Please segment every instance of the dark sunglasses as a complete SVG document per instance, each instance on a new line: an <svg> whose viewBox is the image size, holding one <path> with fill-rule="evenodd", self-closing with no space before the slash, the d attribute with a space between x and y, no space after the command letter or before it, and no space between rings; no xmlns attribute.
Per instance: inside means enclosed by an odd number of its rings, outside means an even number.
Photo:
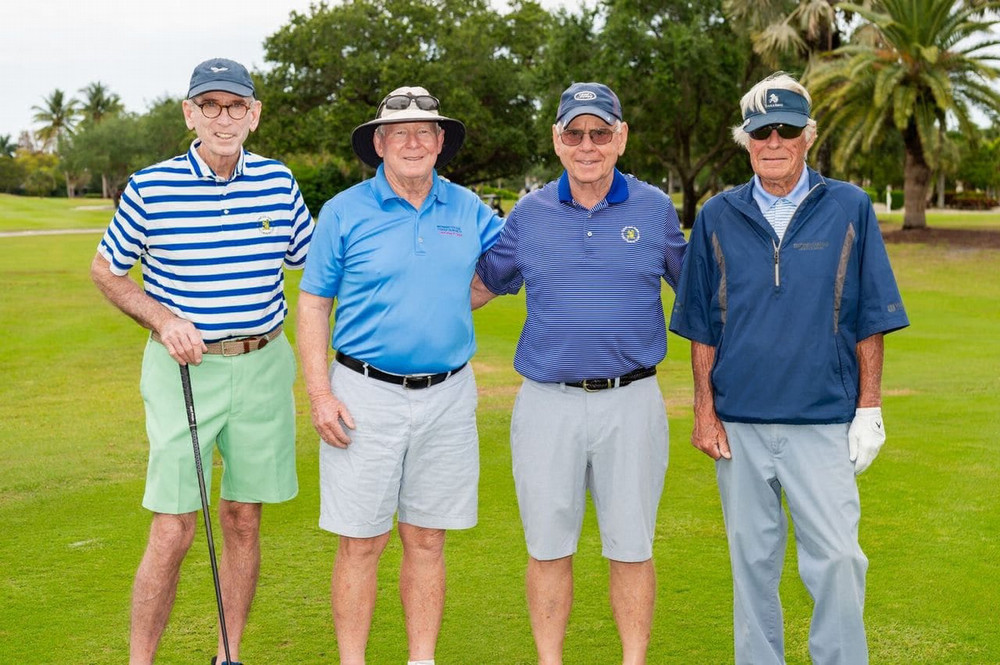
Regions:
<svg viewBox="0 0 1000 665"><path fill-rule="evenodd" d="M772 131L777 131L780 137L784 139L793 139L799 137L802 133L805 127L798 127L782 124L769 124L752 131L748 132L749 136L756 140L767 140L771 135Z"/></svg>
<svg viewBox="0 0 1000 665"><path fill-rule="evenodd" d="M408 109L412 104L416 104L418 109L426 111L434 111L439 109L439 100L433 96L427 95L413 95L409 93L390 95L383 99L379 107L376 117L380 117L383 110L391 110L396 111Z"/></svg>

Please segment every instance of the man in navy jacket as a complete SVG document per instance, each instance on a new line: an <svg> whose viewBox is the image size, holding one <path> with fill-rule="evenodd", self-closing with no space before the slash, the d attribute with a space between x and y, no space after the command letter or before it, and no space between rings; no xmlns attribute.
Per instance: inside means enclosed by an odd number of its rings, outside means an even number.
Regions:
<svg viewBox="0 0 1000 665"><path fill-rule="evenodd" d="M807 90L791 77L780 72L758 83L741 100L744 122L733 129L734 139L748 150L755 176L749 183L717 195L705 204L694 225L669 329L691 341L695 388L693 445L715 459L734 580L735 663L774 664L785 663L779 586L788 529L781 496L784 492L795 527L800 575L815 603L809 643L814 664L862 665L868 662L863 613L867 560L858 543L860 504L855 477L871 464L885 439L880 406L884 334L909 325L868 195L854 185L826 178L806 166L805 157L817 134Z"/></svg>

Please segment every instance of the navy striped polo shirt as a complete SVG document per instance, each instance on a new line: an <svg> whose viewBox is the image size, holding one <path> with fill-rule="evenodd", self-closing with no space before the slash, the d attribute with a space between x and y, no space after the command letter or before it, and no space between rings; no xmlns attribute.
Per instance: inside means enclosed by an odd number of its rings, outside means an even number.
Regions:
<svg viewBox="0 0 1000 665"><path fill-rule="evenodd" d="M109 261L112 273L125 276L136 262L141 262L144 291L178 316L193 322L206 342L268 332L283 322L288 308L283 293L283 268L302 269L312 234L312 221L293 175L282 163L244 151L230 180L217 177L197 152L198 139L186 153L134 173L122 195L120 204L99 246L99 252Z"/></svg>
<svg viewBox="0 0 1000 665"><path fill-rule="evenodd" d="M676 287L686 246L675 209L669 197L659 189L615 170L612 185L605 199L590 210L572 200L567 174L522 198L513 209L496 243L480 260L476 270L486 287L496 294L516 294L524 284L526 291L527 317L515 352L514 367L521 375L539 382L571 382L589 378L608 378L620 376L638 368L656 366L666 356L666 326L661 296L662 280Z"/></svg>

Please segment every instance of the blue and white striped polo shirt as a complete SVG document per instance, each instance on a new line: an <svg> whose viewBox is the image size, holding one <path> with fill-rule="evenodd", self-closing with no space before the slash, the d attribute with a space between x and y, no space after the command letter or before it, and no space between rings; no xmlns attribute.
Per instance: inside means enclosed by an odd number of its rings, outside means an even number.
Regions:
<svg viewBox="0 0 1000 665"><path fill-rule="evenodd" d="M611 378L660 363L666 355L666 325L661 297L662 279L672 287L676 286L686 245L673 204L663 191L616 170L607 197L590 211L572 200L567 174L523 198L515 205L496 243L481 259L476 270L488 289L497 294L516 293L524 283L526 290L527 316L516 350L513 367L523 376L539 382L570 382L590 378Z"/></svg>
<svg viewBox="0 0 1000 665"><path fill-rule="evenodd" d="M282 163L244 151L230 180L217 177L197 152L197 139L187 153L136 172L130 179L117 210L99 246L99 251L110 263L112 273L123 276L141 259L144 291L179 316L193 322L207 343L231 337L266 333L284 321L287 310L283 289L283 268L302 269L312 234L312 220L293 176Z"/></svg>

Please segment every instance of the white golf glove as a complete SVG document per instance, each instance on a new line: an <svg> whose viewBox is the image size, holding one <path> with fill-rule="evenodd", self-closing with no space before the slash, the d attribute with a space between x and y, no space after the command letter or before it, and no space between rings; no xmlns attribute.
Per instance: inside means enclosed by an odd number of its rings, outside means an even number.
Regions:
<svg viewBox="0 0 1000 665"><path fill-rule="evenodd" d="M856 408L856 414L849 428L848 435L850 460L855 464L855 474L859 475L869 467L877 455L886 438L880 407Z"/></svg>

